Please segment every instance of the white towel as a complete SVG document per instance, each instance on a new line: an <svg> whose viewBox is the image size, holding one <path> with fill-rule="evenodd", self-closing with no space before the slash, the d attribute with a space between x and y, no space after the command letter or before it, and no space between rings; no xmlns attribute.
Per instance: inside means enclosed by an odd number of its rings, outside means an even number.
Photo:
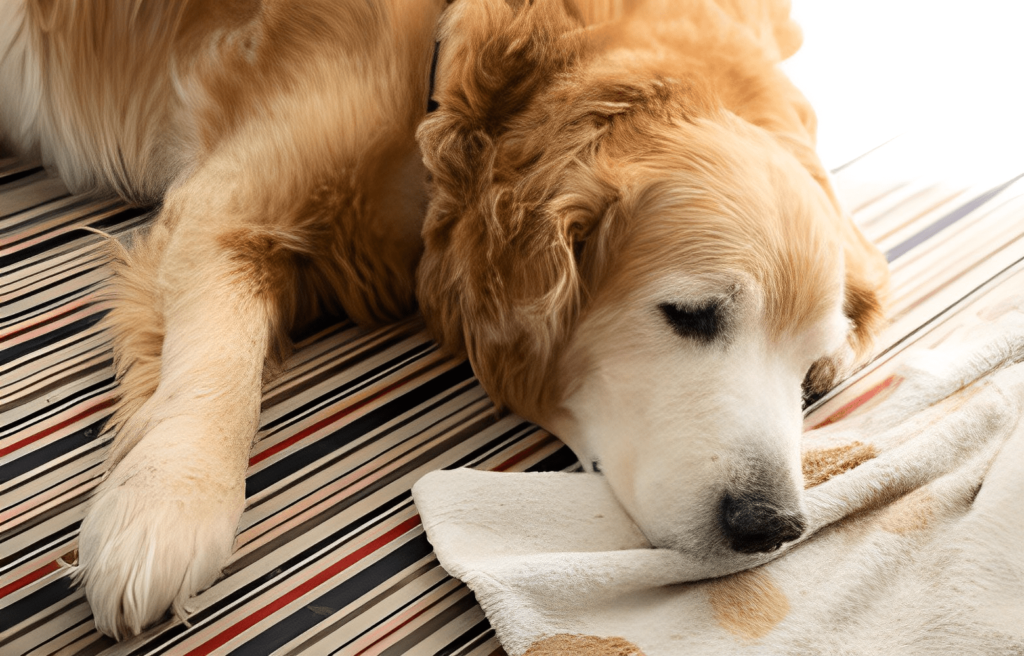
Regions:
<svg viewBox="0 0 1024 656"><path fill-rule="evenodd" d="M568 653L660 656L685 654L1024 654L1024 421L1024 302L1019 299L987 313L996 319L961 331L933 350L916 351L898 369L899 385L875 407L804 435L805 472L814 484L806 493L810 530L803 540L776 553L755 557L766 564L721 578L707 579L709 572L677 552L651 548L598 474L483 472L463 469L429 473L412 489L425 529L443 567L471 587L510 656Z"/></svg>

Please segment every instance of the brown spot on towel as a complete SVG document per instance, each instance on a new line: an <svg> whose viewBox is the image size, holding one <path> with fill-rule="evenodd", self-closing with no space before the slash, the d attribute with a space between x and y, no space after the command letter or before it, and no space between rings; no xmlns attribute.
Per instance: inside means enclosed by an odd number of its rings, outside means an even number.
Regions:
<svg viewBox="0 0 1024 656"><path fill-rule="evenodd" d="M748 570L711 581L706 585L713 614L718 624L731 633L745 639L753 640L765 636L780 622L787 616L790 607L787 597L767 573L760 570Z"/></svg>
<svg viewBox="0 0 1024 656"><path fill-rule="evenodd" d="M559 634L533 642L523 656L561 656L567 654L582 656L644 656L640 648L625 639L617 637L604 637L568 634Z"/></svg>
<svg viewBox="0 0 1024 656"><path fill-rule="evenodd" d="M805 485L805 489L816 486L839 474L854 468L877 456L877 450L871 445L855 441L849 444L837 447L808 450L803 455L803 462L802 466Z"/></svg>
<svg viewBox="0 0 1024 656"><path fill-rule="evenodd" d="M934 516L934 507L935 499L927 488L918 488L881 510L878 515L880 528L890 533L903 534L928 528Z"/></svg>

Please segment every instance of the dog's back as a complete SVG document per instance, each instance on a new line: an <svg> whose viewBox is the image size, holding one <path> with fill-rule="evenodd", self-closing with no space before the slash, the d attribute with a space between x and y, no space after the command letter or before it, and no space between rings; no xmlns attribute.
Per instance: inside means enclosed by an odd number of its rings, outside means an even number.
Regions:
<svg viewBox="0 0 1024 656"><path fill-rule="evenodd" d="M156 2L105 0L51 3L34 0L3 0L0 37L0 139L21 152L39 151L74 191L100 187L140 202L158 201L176 178L214 153L241 130L273 126L263 137L273 145L252 144L254 153L276 147L279 158L289 149L320 152L323 163L335 165L390 140L409 140L426 102L429 55L437 2L314 1L295 3L249 0L211 3L180 1ZM312 177L317 172L283 170L275 176ZM313 168L317 160L304 156L305 169Z"/></svg>

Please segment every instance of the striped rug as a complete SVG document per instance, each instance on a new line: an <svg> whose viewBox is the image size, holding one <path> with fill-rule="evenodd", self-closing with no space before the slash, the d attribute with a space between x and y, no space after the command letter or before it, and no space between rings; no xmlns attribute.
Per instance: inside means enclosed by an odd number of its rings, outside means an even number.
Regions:
<svg viewBox="0 0 1024 656"><path fill-rule="evenodd" d="M147 224L153 214L109 199L72 195L37 166L13 160L0 161L0 655L89 654L438 654L483 656L502 652L481 610L465 586L447 576L431 553L409 495L410 486L427 471L461 466L508 471L576 469L574 455L551 435L515 416L498 416L467 365L440 353L415 319L369 333L348 323L318 327L301 341L282 375L265 389L259 438L250 460L246 502L232 559L222 579L195 599L189 625L167 623L120 645L96 632L85 597L69 583L85 501L98 481L110 436L102 431L114 396L109 339L96 325L108 308L96 298L108 276L99 238L84 226L120 234ZM884 371L906 346L951 318L969 301L994 288L1024 290L1024 163L987 179L971 179L936 165L937 161L963 162L960 155L944 153L934 140L906 138L889 143L836 170L837 189L867 235L885 251L893 269L892 323L880 340L875 361L808 411L808 426L836 419L885 390Z"/></svg>

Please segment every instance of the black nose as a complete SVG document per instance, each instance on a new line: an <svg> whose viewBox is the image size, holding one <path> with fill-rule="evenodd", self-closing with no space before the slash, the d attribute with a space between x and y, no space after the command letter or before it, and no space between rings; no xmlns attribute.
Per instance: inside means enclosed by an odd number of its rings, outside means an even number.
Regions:
<svg viewBox="0 0 1024 656"><path fill-rule="evenodd" d="M801 513L784 512L761 496L733 496L726 493L722 505L722 520L724 531L733 550L745 553L771 552L777 549L784 543L800 537L805 529L805 522Z"/></svg>

